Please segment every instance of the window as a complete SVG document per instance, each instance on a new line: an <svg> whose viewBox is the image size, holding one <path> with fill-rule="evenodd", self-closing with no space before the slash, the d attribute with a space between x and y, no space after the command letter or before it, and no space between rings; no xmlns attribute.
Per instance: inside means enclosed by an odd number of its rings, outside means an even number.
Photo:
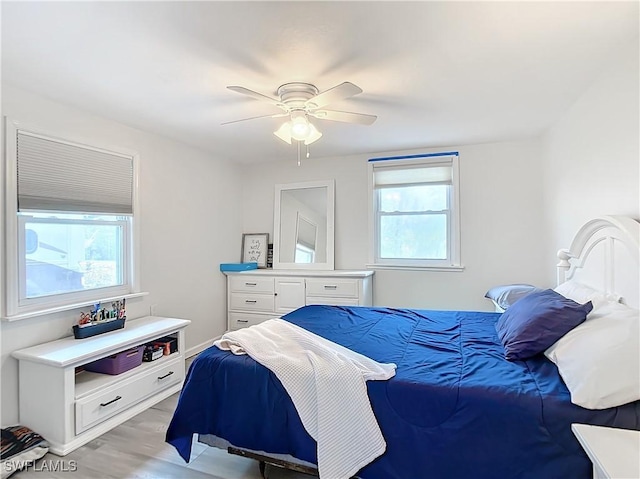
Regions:
<svg viewBox="0 0 640 479"><path fill-rule="evenodd" d="M18 215L19 233L24 240L19 241L19 245L24 245L19 254L19 268L24 274L20 281L20 301L41 297L95 289L123 286L127 284L127 277L125 253L128 234L128 217L69 214L32 213L22 212Z"/></svg>
<svg viewBox="0 0 640 479"><path fill-rule="evenodd" d="M458 197L458 153L453 153L435 154L373 159L369 161L372 208L371 220L373 237L371 254L374 267L441 268L460 268Z"/></svg>
<svg viewBox="0 0 640 479"><path fill-rule="evenodd" d="M134 155L121 154L63 140L24 129L7 119L7 188L6 229L7 259L6 316L10 319L19 319L47 311L69 309L81 305L135 293L133 248L134 242Z"/></svg>

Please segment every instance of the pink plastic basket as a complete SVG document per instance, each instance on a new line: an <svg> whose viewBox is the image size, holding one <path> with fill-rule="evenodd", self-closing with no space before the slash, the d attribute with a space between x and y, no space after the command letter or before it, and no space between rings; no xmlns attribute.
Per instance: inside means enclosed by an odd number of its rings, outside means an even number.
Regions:
<svg viewBox="0 0 640 479"><path fill-rule="evenodd" d="M135 348L127 350L105 358L89 363L85 365L85 370L93 372L108 374L113 375L117 375L134 368L142 364L144 345L142 345Z"/></svg>

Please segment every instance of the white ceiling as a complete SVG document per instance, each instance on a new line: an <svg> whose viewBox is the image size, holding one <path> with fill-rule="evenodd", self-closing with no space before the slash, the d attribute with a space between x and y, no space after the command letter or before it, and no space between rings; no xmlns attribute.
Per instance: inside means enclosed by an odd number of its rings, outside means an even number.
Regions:
<svg viewBox="0 0 640 479"><path fill-rule="evenodd" d="M322 91L348 80L365 90L361 95L327 106L333 109L379 115L372 127L317 120L316 125L325 135L311 147L315 157L514 140L536 136L557 119L595 79L614 50L638 38L639 6L638 2L233 2L2 2L2 81L117 121L194 145L219 156L242 162L270 161L294 156L294 147L283 143L272 134L283 120L269 118L223 126L221 122L280 112L277 108L225 89L227 85L240 85L271 96L282 83L297 81L313 83Z"/></svg>

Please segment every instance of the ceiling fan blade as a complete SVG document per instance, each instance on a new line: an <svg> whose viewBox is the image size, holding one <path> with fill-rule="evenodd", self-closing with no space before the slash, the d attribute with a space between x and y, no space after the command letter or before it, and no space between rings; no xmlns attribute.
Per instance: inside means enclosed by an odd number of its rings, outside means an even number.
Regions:
<svg viewBox="0 0 640 479"><path fill-rule="evenodd" d="M316 118L323 120L337 121L341 122L354 123L364 125L370 125L375 122L378 116L365 114L330 110L318 110L308 113Z"/></svg>
<svg viewBox="0 0 640 479"><path fill-rule="evenodd" d="M265 101L280 107L282 104L280 100L275 98L270 97L246 88L239 86L227 86L228 89L238 93L246 95L258 100Z"/></svg>
<svg viewBox="0 0 640 479"><path fill-rule="evenodd" d="M357 86L349 82L344 82L319 94L307 100L306 105L312 109L319 108L328 104L353 96L363 92L363 90Z"/></svg>
<svg viewBox="0 0 640 479"><path fill-rule="evenodd" d="M288 113L279 113L281 114L265 115L264 115L236 120L221 123L221 125L226 125L241 122L246 121L263 118L276 118L281 117L288 116Z"/></svg>

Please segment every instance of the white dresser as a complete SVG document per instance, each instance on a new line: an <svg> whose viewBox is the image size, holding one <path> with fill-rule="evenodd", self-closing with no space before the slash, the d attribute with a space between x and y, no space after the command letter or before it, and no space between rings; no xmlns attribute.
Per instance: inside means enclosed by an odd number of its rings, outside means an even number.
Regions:
<svg viewBox="0 0 640 479"><path fill-rule="evenodd" d="M15 351L11 354L19 360L19 405L20 423L36 431L49 442L51 452L58 455L65 455L181 389L185 373L185 346L184 329L190 324L190 320L156 317L127 320L125 328L84 339L65 338L25 349ZM83 365L169 335L177 340L177 351L152 362L145 362L141 365L118 375L101 374L82 370Z"/></svg>
<svg viewBox="0 0 640 479"><path fill-rule="evenodd" d="M228 329L233 330L257 324L268 319L281 316L302 306L315 304L354 306L373 306L373 294L372 289L373 271L332 270L328 271L280 270L266 269L240 272L225 272L227 279Z"/></svg>

